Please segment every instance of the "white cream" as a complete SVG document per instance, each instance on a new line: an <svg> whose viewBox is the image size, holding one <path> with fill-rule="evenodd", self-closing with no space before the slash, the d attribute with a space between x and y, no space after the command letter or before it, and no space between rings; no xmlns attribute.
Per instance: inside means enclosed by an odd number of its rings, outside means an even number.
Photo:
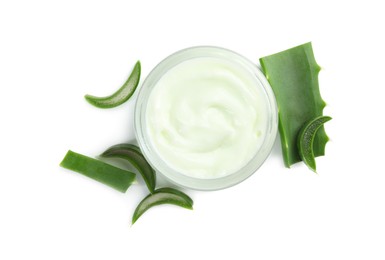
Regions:
<svg viewBox="0 0 385 260"><path fill-rule="evenodd" d="M261 147L266 133L268 116L268 106L263 90L252 71L248 71L238 63L219 58L203 57L187 60L175 66L164 74L154 87L148 100L146 114L146 124L151 143L164 162L171 168L185 175L197 178L208 179L222 177L238 171L250 161Z"/></svg>

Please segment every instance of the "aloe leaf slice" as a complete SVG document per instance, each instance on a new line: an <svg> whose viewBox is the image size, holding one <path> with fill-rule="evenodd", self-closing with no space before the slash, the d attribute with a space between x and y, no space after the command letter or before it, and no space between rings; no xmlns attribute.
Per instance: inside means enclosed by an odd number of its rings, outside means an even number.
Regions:
<svg viewBox="0 0 385 260"><path fill-rule="evenodd" d="M144 180L150 192L153 193L155 189L156 183L156 177L155 172L146 160L140 150L137 146L130 144L124 143L122 144L118 144L111 147L106 150L101 156L107 158L118 158L123 159L127 161L133 165L139 172Z"/></svg>
<svg viewBox="0 0 385 260"><path fill-rule="evenodd" d="M313 144L315 136L319 128L325 123L331 120L332 118L328 116L320 116L306 123L301 130L298 139L298 147L300 156L303 162L312 170L316 173L316 164L314 155L313 150Z"/></svg>
<svg viewBox="0 0 385 260"><path fill-rule="evenodd" d="M154 191L154 193L147 196L140 202L135 211L132 218L132 224L134 224L140 216L144 214L151 207L163 204L171 204L179 206L188 209L193 209L193 201L189 196L182 192L178 190L171 188L161 188Z"/></svg>
<svg viewBox="0 0 385 260"><path fill-rule="evenodd" d="M134 67L132 72L129 77L123 85L114 93L109 96L103 97L98 97L90 95L85 95L85 99L91 104L99 108L111 108L116 107L122 104L128 100L132 96L136 89L138 85L140 79L141 69L141 64L138 60Z"/></svg>
<svg viewBox="0 0 385 260"><path fill-rule="evenodd" d="M265 75L274 91L278 106L279 114L279 129L285 166L289 167L293 164L302 160L297 147L297 136L302 126L307 122L323 114L323 109L326 104L322 99L319 91L318 76L320 67L315 60L311 43L307 43L263 58L259 59ZM315 156L320 156L325 154L325 148L328 138L323 127L321 125L314 138L313 151Z"/></svg>
<svg viewBox="0 0 385 260"><path fill-rule="evenodd" d="M121 169L98 160L77 153L69 150L60 164L64 168L77 172L95 180L111 187L119 191L124 193L132 183L135 179L135 174L131 172Z"/></svg>

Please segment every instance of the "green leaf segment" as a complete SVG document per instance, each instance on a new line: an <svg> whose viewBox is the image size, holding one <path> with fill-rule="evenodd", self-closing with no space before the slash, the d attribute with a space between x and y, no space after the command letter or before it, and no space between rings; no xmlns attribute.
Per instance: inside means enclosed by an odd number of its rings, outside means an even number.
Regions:
<svg viewBox="0 0 385 260"><path fill-rule="evenodd" d="M150 208L157 205L166 204L171 204L175 205L189 209L193 209L193 201L189 196L182 192L178 190L171 188L161 188L154 191L154 193L147 196L140 202L135 211L132 218L132 224L134 224L140 216Z"/></svg>
<svg viewBox="0 0 385 260"><path fill-rule="evenodd" d="M116 107L122 104L128 100L132 96L136 89L138 85L140 79L141 69L141 65L138 60L135 65L131 74L127 80L116 92L109 96L103 97L98 97L90 95L85 95L85 99L91 104L99 108L111 108Z"/></svg>
<svg viewBox="0 0 385 260"><path fill-rule="evenodd" d="M315 136L319 128L326 122L331 120L332 118L328 116L321 116L314 119L309 122L307 122L301 130L298 136L298 147L300 156L303 162L312 170L316 173L316 166L315 157L313 151L313 144Z"/></svg>
<svg viewBox="0 0 385 260"><path fill-rule="evenodd" d="M260 59L261 66L275 94L278 106L279 114L279 129L284 160L286 167L290 167L294 163L301 161L297 145L297 137L304 124L317 117L322 116L325 103L322 99L319 91L318 76L320 67L315 60L311 43L307 43ZM325 154L325 146L328 140L323 126L320 126L314 138L313 147L314 156L320 156Z"/></svg>
<svg viewBox="0 0 385 260"><path fill-rule="evenodd" d="M156 177L155 172L146 160L140 150L137 146L130 144L125 143L121 144L115 145L107 149L101 156L107 158L120 158L127 161L131 164L138 170L145 182L150 192L153 193L155 189L156 183Z"/></svg>
<svg viewBox="0 0 385 260"><path fill-rule="evenodd" d="M124 193L132 183L135 179L135 174L131 172L121 169L98 160L79 154L69 150L60 164L64 168L77 172L102 183L111 187L119 191Z"/></svg>

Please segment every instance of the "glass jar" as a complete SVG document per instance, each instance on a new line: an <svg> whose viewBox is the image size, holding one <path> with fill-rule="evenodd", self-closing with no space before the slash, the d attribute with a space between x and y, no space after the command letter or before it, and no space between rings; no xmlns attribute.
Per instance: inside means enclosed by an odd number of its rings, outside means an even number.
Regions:
<svg viewBox="0 0 385 260"><path fill-rule="evenodd" d="M136 137L143 154L153 168L160 174L179 186L200 190L214 190L226 188L236 184L244 180L253 174L263 163L271 152L277 134L278 120L276 100L272 90L266 78L256 65L244 57L236 53L229 50L217 47L194 47L182 50L171 55L159 63L149 74L140 88L135 107L134 120L134 125ZM267 106L266 114L267 120L267 124L263 141L259 149L252 158L240 169L230 174L216 178L200 178L186 175L179 172L163 160L161 155L155 147L148 130L146 118L149 99L152 91L162 76L174 67L185 61L203 57L210 57L218 59L222 59L228 62L234 63L240 68L251 75L254 81L255 87L262 90L264 100Z"/></svg>

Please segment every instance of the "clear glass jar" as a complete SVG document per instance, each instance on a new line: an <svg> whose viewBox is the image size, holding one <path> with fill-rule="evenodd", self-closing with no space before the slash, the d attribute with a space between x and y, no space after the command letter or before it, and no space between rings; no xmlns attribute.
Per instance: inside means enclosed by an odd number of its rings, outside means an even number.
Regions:
<svg viewBox="0 0 385 260"><path fill-rule="evenodd" d="M194 47L182 50L171 55L159 63L149 74L140 88L135 107L134 122L135 132L138 143L145 157L155 170L160 174L164 176L172 182L180 186L200 190L214 190L226 188L236 184L244 180L253 174L263 163L271 152L277 134L278 120L276 101L272 90L268 82L262 72L250 61L244 57L234 52L218 47ZM219 178L205 179L188 176L180 173L164 162L154 147L147 129L146 112L148 102L151 92L156 84L162 77L165 73L181 62L200 57L208 57L217 58L236 63L249 73L251 73L255 79L255 87L260 88L263 90L265 100L268 105L268 122L265 137L260 148L252 159L239 170L233 173Z"/></svg>

